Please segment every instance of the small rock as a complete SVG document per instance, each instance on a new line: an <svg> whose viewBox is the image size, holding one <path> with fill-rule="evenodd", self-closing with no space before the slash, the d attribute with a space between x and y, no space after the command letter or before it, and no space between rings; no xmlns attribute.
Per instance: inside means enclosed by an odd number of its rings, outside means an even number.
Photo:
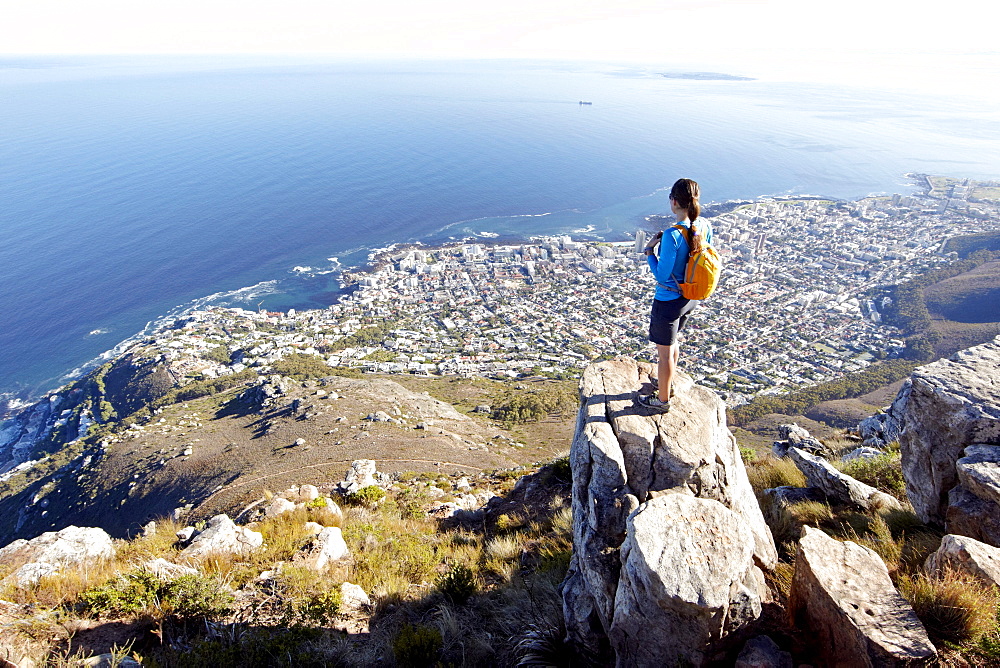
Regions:
<svg viewBox="0 0 1000 668"><path fill-rule="evenodd" d="M874 459L883 456L885 453L881 450L871 447L860 447L843 456L841 461L848 462L857 459Z"/></svg>
<svg viewBox="0 0 1000 668"><path fill-rule="evenodd" d="M181 552L182 557L193 558L200 557L213 553L245 553L255 550L263 545L263 534L238 526L225 514L215 516L209 520L207 528L195 536L190 545Z"/></svg>
<svg viewBox="0 0 1000 668"><path fill-rule="evenodd" d="M821 489L826 495L842 502L854 504L864 509L885 510L901 508L900 502L893 497L853 478L839 471L823 458L808 453L796 447L790 447L788 454L805 476L809 485Z"/></svg>
<svg viewBox="0 0 1000 668"><path fill-rule="evenodd" d="M284 498L276 496L272 500L265 511L265 517L271 518L295 510L296 504Z"/></svg>
<svg viewBox="0 0 1000 668"><path fill-rule="evenodd" d="M176 532L176 536L181 543L186 543L191 540L197 530L192 526L186 526Z"/></svg>
<svg viewBox="0 0 1000 668"><path fill-rule="evenodd" d="M182 451L182 456L189 456L193 454L193 447L189 446Z"/></svg>
<svg viewBox="0 0 1000 668"><path fill-rule="evenodd" d="M297 438L294 442L295 447L296 446L300 446L305 445L306 441L304 438Z"/></svg>
<svg viewBox="0 0 1000 668"><path fill-rule="evenodd" d="M362 587L345 581L341 586L341 606L349 611L357 611L369 608L372 604L371 600Z"/></svg>
<svg viewBox="0 0 1000 668"><path fill-rule="evenodd" d="M763 635L751 639L746 644L737 659L734 668L793 668L793 661L790 653L782 651L769 636Z"/></svg>
<svg viewBox="0 0 1000 668"><path fill-rule="evenodd" d="M142 536L145 537L155 536L157 531L157 526L155 521L151 521L142 527Z"/></svg>
<svg viewBox="0 0 1000 668"><path fill-rule="evenodd" d="M90 668L111 668L115 667L122 668L142 668L142 664L135 660L129 657L120 658L116 662L114 654L108 653L99 655L86 658L82 660L80 665Z"/></svg>
<svg viewBox="0 0 1000 668"><path fill-rule="evenodd" d="M804 526L799 544L789 603L789 613L812 632L813 644L830 665L858 665L859 656L868 659L863 665L882 666L924 665L937 655L917 615L894 587L885 564L874 551L850 541L841 542L829 537L822 530Z"/></svg>
<svg viewBox="0 0 1000 668"><path fill-rule="evenodd" d="M161 580L169 580L174 579L183 575L192 575L198 573L197 569L182 565L170 562L161 557L144 563L143 568Z"/></svg>
<svg viewBox="0 0 1000 668"><path fill-rule="evenodd" d="M320 524L312 521L307 521L302 527L311 535L318 535L322 531L324 527Z"/></svg>

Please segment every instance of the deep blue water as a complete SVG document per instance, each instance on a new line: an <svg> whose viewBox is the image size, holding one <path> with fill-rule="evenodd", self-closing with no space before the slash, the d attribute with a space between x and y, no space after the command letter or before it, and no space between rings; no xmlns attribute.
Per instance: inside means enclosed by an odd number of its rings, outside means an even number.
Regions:
<svg viewBox="0 0 1000 668"><path fill-rule="evenodd" d="M667 210L665 188L682 175L700 180L706 201L796 192L846 198L909 190L906 171L992 178L1000 177L1000 119L965 101L814 85L669 79L650 69L535 63L332 63L90 59L0 61L0 392L42 392L156 318L198 300L279 309L327 305L338 287L333 267L363 262L369 250L396 242L432 242L481 233L521 236L570 232L617 240L642 225L642 216Z"/></svg>

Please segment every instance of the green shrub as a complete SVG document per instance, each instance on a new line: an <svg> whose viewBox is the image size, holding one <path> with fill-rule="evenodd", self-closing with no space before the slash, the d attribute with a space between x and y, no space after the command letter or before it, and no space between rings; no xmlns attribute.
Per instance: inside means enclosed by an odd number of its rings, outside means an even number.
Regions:
<svg viewBox="0 0 1000 668"><path fill-rule="evenodd" d="M402 627L393 641L393 653L398 665L403 668L425 668L436 664L443 646L443 638L441 633L438 629L424 625L415 625L407 624Z"/></svg>
<svg viewBox="0 0 1000 668"><path fill-rule="evenodd" d="M751 463L757 461L757 454L755 450L749 447L740 446L739 449L741 457L744 463Z"/></svg>
<svg viewBox="0 0 1000 668"><path fill-rule="evenodd" d="M463 564L454 564L448 571L437 578L435 584L439 591L450 601L460 605L465 604L478 590L475 573L468 567Z"/></svg>
<svg viewBox="0 0 1000 668"><path fill-rule="evenodd" d="M901 456L899 452L895 452L868 459L859 458L843 463L840 467L844 473L862 482L901 499L905 498L905 483L901 469Z"/></svg>
<svg viewBox="0 0 1000 668"><path fill-rule="evenodd" d="M569 455L554 460L550 463L549 468L551 475L559 480L567 483L572 482L572 470Z"/></svg>
<svg viewBox="0 0 1000 668"><path fill-rule="evenodd" d="M750 482L755 492L759 496L763 490L783 486L802 487L806 486L805 477L791 459L785 458L778 459L769 453L751 462L747 462L747 471Z"/></svg>
<svg viewBox="0 0 1000 668"><path fill-rule="evenodd" d="M158 606L166 614L181 618L217 618L227 613L234 598L232 593L215 578L198 574L184 575L169 581L163 581L145 570L134 570L121 575L109 583L84 591L78 599L91 614L115 616L135 614Z"/></svg>
<svg viewBox="0 0 1000 668"><path fill-rule="evenodd" d="M228 613L234 600L233 594L216 578L199 574L191 574L181 576L164 584L161 589L161 605L170 613L179 618L203 618L210 619L223 616Z"/></svg>
<svg viewBox="0 0 1000 668"><path fill-rule="evenodd" d="M122 616L138 613L154 605L157 600L161 582L155 575L143 570L135 570L120 575L115 579L103 585L86 590L80 594L79 600L87 611L95 615Z"/></svg>
<svg viewBox="0 0 1000 668"><path fill-rule="evenodd" d="M344 495L345 504L354 505L373 506L386 497L386 493L383 489L375 485L370 485L351 493Z"/></svg>

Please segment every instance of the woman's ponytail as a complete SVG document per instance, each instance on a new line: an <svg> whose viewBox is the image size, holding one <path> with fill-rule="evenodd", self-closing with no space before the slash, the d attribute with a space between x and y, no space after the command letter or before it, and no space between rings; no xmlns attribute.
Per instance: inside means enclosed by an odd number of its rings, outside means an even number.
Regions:
<svg viewBox="0 0 1000 668"><path fill-rule="evenodd" d="M691 179L679 179L674 183L669 196L674 199L680 207L685 209L691 222L695 221L700 216L700 206L699 202L700 192L699 184Z"/></svg>

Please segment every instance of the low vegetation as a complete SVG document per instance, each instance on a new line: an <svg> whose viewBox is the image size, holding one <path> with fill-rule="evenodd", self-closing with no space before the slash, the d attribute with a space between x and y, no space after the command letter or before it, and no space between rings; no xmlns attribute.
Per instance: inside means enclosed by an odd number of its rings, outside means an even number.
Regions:
<svg viewBox="0 0 1000 668"><path fill-rule="evenodd" d="M859 512L856 508L819 501L806 501L778 507L763 490L784 485L805 486L804 478L789 458L775 458L769 453L747 448L743 455L750 480L779 549L781 563L768 579L780 600L788 600L797 542L803 526L813 526L840 540L849 540L872 549L883 559L896 586L914 608L942 657L942 665L1000 666L1000 594L998 590L953 572L929 576L923 569L925 559L940 546L941 531L921 523L907 504L897 444L892 444L884 455L871 459L859 459L839 464L844 472L901 500L905 507L901 510ZM826 446L841 454L853 445L846 439L827 439Z"/></svg>
<svg viewBox="0 0 1000 668"><path fill-rule="evenodd" d="M34 658L45 665L67 665L87 655L95 632L128 628L130 641L118 643L118 655L139 658L145 666L366 666L389 662L401 666L514 666L526 651L524 641L540 629L558 629L562 613L558 587L565 574L571 551L571 518L565 457L541 469L550 497L540 505L512 512L494 523L443 523L422 511L435 502L426 490L451 486L456 479L438 474L412 474L377 496L365 487L356 494L360 501L337 514L324 503L313 503L252 525L264 536L265 546L247 555L211 555L197 562L198 573L160 578L141 565L159 557L180 563L174 522L161 521L155 533L119 543L115 558L98 566L46 578L32 588L3 587L0 598L32 610L18 634L29 633L38 651ZM341 527L352 558L320 574L302 565L295 556L312 540L308 522ZM340 588L342 582L358 584L372 597L373 609L359 613L344 609ZM486 473L476 480L495 489L508 488L513 482ZM346 633L366 628L367 634Z"/></svg>

